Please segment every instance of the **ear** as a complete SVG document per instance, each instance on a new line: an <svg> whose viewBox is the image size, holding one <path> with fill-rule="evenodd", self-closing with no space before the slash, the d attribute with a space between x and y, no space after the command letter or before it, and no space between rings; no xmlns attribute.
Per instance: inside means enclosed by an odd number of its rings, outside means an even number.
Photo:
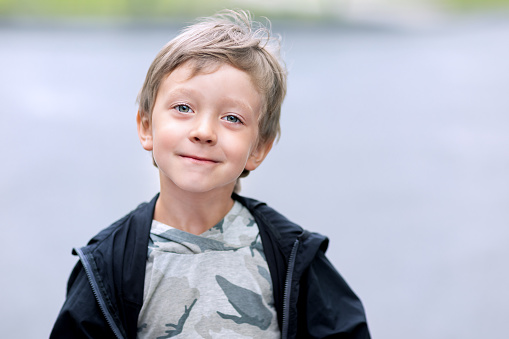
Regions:
<svg viewBox="0 0 509 339"><path fill-rule="evenodd" d="M263 161L268 154L271 149L273 145L274 140L270 140L260 145L259 144L257 148L249 157L245 167L246 170L251 171L255 170Z"/></svg>
<svg viewBox="0 0 509 339"><path fill-rule="evenodd" d="M149 151L153 151L153 142L151 122L147 114L140 111L138 111L136 119L137 123L137 129L139 138L142 146L145 150Z"/></svg>

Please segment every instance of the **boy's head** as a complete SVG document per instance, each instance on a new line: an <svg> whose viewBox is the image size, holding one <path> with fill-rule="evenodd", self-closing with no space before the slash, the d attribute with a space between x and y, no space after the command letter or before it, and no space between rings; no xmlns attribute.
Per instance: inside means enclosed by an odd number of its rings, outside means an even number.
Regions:
<svg viewBox="0 0 509 339"><path fill-rule="evenodd" d="M150 66L144 83L138 97L140 117L145 118L150 122L160 85L169 74L184 64L192 66L191 76L212 72L223 64L227 64L247 73L262 98L261 110L258 123L258 146L270 144L280 135L280 118L281 106L286 93L286 70L278 57L279 47L279 41L270 37L270 30L257 23L253 22L249 14L242 11L224 11L214 16L202 19L197 23L188 27L179 35L163 47ZM245 176L250 172L245 169L241 176Z"/></svg>

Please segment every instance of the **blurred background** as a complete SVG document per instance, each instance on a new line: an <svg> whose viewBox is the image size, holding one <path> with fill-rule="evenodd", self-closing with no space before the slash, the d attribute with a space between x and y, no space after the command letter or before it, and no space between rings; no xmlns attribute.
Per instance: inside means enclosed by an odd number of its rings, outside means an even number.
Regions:
<svg viewBox="0 0 509 339"><path fill-rule="evenodd" d="M273 31L283 37L283 55L289 70L288 95L283 107L282 137L263 165L243 181L243 194L265 201L302 226L330 236L329 258L364 302L373 339L508 338L509 296L509 76L509 0L239 0L235 1L169 0L0 0L0 96L1 100L0 167L0 273L2 338L47 338L65 297L66 280L77 259L71 255L72 247L83 246L95 234L158 192L158 177L149 155L140 147L135 127L136 96L149 66L159 49L193 19L226 7L250 9L258 19L265 15L273 21Z"/></svg>

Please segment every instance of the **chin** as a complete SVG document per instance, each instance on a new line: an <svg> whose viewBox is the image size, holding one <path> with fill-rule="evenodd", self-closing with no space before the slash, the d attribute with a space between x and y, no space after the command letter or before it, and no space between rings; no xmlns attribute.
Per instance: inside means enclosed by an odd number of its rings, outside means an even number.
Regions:
<svg viewBox="0 0 509 339"><path fill-rule="evenodd" d="M162 187L166 187L166 189L180 191L183 193L187 192L190 193L206 193L215 192L219 193L223 192L229 195L233 192L237 178L235 175L224 176L221 178L215 178L212 176L201 173L198 175L192 172L174 171L178 173L170 174L168 170L164 172L160 169L160 177L161 183L166 183L161 185Z"/></svg>
<svg viewBox="0 0 509 339"><path fill-rule="evenodd" d="M176 183L179 188L183 191L191 193L207 193L215 191L218 192L228 192L229 196L232 193L235 185L235 181L232 182L225 185L209 185L197 182Z"/></svg>

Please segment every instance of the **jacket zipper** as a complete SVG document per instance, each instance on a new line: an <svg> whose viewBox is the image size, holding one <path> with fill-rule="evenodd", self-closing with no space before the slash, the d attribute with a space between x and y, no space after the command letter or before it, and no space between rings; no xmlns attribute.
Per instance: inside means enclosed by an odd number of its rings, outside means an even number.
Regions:
<svg viewBox="0 0 509 339"><path fill-rule="evenodd" d="M296 239L292 248L289 260L286 277L284 288L283 305L282 335L282 339L287 339L288 337L289 318L290 308L290 300L292 280L293 272L295 263L296 255L300 240Z"/></svg>
<svg viewBox="0 0 509 339"><path fill-rule="evenodd" d="M94 295L105 318L109 326L112 330L118 339L123 339L123 337L111 314L107 309L105 301L100 293L98 284L95 278L92 273L92 268L90 263L83 252L80 248L74 250L79 256L84 268L90 284Z"/></svg>

